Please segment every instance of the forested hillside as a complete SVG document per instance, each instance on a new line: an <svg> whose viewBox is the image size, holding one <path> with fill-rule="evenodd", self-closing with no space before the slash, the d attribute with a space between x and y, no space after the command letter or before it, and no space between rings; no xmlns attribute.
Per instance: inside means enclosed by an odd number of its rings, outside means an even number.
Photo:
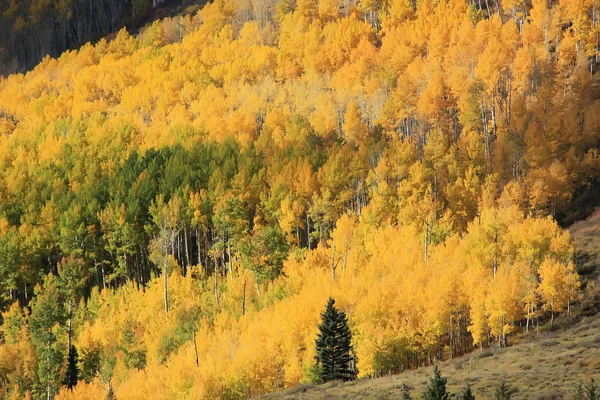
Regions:
<svg viewBox="0 0 600 400"><path fill-rule="evenodd" d="M195 15L156 22L133 37L122 30L114 38L46 59L28 74L0 78L0 285L2 317L0 344L0 396L7 398L246 398L315 380L315 344L320 314L331 295L348 316L359 376L377 376L425 365L482 347L510 345L512 332L532 333L541 323L553 324L555 313L569 313L580 297L571 237L554 219L569 210L573 197L595 183L599 176L600 96L598 65L600 3L570 0L521 2L409 1L215 0Z"/></svg>
<svg viewBox="0 0 600 400"><path fill-rule="evenodd" d="M27 70L33 67L47 55L56 56L68 49L76 48L92 40L97 40L106 35L117 31L125 25L135 28L141 25L156 8L174 2L186 4L195 2L191 0L32 0L2 0L0 6L0 75Z"/></svg>

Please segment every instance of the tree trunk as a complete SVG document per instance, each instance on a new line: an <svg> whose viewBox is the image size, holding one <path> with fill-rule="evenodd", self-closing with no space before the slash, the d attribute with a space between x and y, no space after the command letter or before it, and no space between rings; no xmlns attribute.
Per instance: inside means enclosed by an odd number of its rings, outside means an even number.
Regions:
<svg viewBox="0 0 600 400"><path fill-rule="evenodd" d="M335 268L336 270L335 261L335 257L336 247L334 242L332 249L331 268L332 282L335 282Z"/></svg>
<svg viewBox="0 0 600 400"><path fill-rule="evenodd" d="M193 337L194 346L196 362L197 367L199 367L199 358L197 346L196 337L196 328L194 327L192 331Z"/></svg>
<svg viewBox="0 0 600 400"><path fill-rule="evenodd" d="M308 212L308 210L306 214L307 228L307 244L308 250L311 250L310 235L310 222Z"/></svg>
<svg viewBox="0 0 600 400"><path fill-rule="evenodd" d="M217 309L219 309L220 308L219 301L218 282L217 281L217 263L215 258L214 273L214 291Z"/></svg>
<svg viewBox="0 0 600 400"><path fill-rule="evenodd" d="M187 231L187 227L185 225L184 228L184 239L185 245L186 265L186 269L190 264L190 253L188 243ZM184 276L186 275L186 271L184 268Z"/></svg>
<svg viewBox="0 0 600 400"><path fill-rule="evenodd" d="M245 310L246 296L246 280L244 279L243 291L242 306L242 316L246 315L245 314Z"/></svg>
<svg viewBox="0 0 600 400"><path fill-rule="evenodd" d="M228 262L229 274L231 280L233 276L232 267L232 262L231 251L230 240L228 240L227 243Z"/></svg>
<svg viewBox="0 0 600 400"><path fill-rule="evenodd" d="M168 313L169 309L168 298L168 256L166 250L165 252L165 256L163 272L164 278L164 295L165 313Z"/></svg>
<svg viewBox="0 0 600 400"><path fill-rule="evenodd" d="M51 400L50 378L50 340L48 340L47 343L47 370L47 400Z"/></svg>
<svg viewBox="0 0 600 400"><path fill-rule="evenodd" d="M196 229L196 235L197 249L198 255L197 253L198 266L200 266L202 265L201 256L201 249L200 240L199 231L200 230ZM204 266L205 268L207 267L205 266Z"/></svg>
<svg viewBox="0 0 600 400"><path fill-rule="evenodd" d="M71 351L72 335L72 300L69 300L68 305L68 346L67 348L68 350L69 355Z"/></svg>
<svg viewBox="0 0 600 400"><path fill-rule="evenodd" d="M453 359L454 348L453 343L453 329L452 331L453 322L452 315L450 315L450 319L449 324L450 322L449 335L449 343L450 355L450 359Z"/></svg>
<svg viewBox="0 0 600 400"><path fill-rule="evenodd" d="M553 298L551 305L551 330L555 329L554 328L554 300Z"/></svg>

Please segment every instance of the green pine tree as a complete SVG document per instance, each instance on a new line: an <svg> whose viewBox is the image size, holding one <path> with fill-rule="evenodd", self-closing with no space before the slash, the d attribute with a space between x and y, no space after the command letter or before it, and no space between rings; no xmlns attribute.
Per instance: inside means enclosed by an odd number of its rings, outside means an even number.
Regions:
<svg viewBox="0 0 600 400"><path fill-rule="evenodd" d="M586 393L586 400L600 400L600 395L598 386L595 382L593 378L591 380L586 386L585 395Z"/></svg>
<svg viewBox="0 0 600 400"><path fill-rule="evenodd" d="M579 383L574 395L573 400L586 400L585 394L585 390L583 382L579 382Z"/></svg>
<svg viewBox="0 0 600 400"><path fill-rule="evenodd" d="M319 327L320 332L316 340L316 349L317 353L316 358L317 366L320 368L322 381L341 380L348 381L356 378L356 373L351 364L353 360L352 353L353 349L351 343L351 332L348 326L348 321L345 312L336 310L338 309L334 306L335 301L331 297L327 304L326 309L321 315L322 321Z"/></svg>
<svg viewBox="0 0 600 400"><path fill-rule="evenodd" d="M72 344L70 350L69 348L67 369L65 377L64 384L71 389L78 384L78 380L79 375L78 366L78 353L76 347Z"/></svg>
<svg viewBox="0 0 600 400"><path fill-rule="evenodd" d="M464 389L459 398L463 400L475 400L475 397L471 389L470 384L467 384L467 385Z"/></svg>
<svg viewBox="0 0 600 400"><path fill-rule="evenodd" d="M404 384L403 385L402 396L402 400L412 400L412 396L411 396L409 387L406 383Z"/></svg>
<svg viewBox="0 0 600 400"><path fill-rule="evenodd" d="M505 380L503 379L498 386L495 392L495 399L498 400L510 400L511 398L510 393L510 389Z"/></svg>
<svg viewBox="0 0 600 400"><path fill-rule="evenodd" d="M434 368L434 376L430 378L430 381L423 398L425 400L449 400L449 395L446 389L447 378L441 376L440 369L436 366Z"/></svg>

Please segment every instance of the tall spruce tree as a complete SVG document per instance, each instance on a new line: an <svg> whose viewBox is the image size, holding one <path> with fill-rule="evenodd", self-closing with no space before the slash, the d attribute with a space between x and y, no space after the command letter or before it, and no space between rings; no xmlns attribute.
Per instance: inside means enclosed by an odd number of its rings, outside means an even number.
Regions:
<svg viewBox="0 0 600 400"><path fill-rule="evenodd" d="M78 353L76 347L73 345L71 345L68 355L68 361L66 373L64 383L67 387L71 389L78 384L78 380L79 375L78 364Z"/></svg>
<svg viewBox="0 0 600 400"><path fill-rule="evenodd" d="M449 395L446 389L447 378L441 376L440 369L436 366L434 368L434 376L430 378L429 384L424 394L424 400L449 400Z"/></svg>
<svg viewBox="0 0 600 400"><path fill-rule="evenodd" d="M586 400L599 400L600 398L600 391L598 386L595 382L593 378L591 380L586 386L585 395L586 393Z"/></svg>
<svg viewBox="0 0 600 400"><path fill-rule="evenodd" d="M348 320L345 312L339 311L335 306L335 299L329 298L325 311L321 315L323 321L319 325L319 334L316 340L316 358L317 366L321 372L321 378L323 382L334 380L342 380L347 381L356 379L356 373L352 364L353 358L352 353L353 349L351 343L351 332L348 326Z"/></svg>

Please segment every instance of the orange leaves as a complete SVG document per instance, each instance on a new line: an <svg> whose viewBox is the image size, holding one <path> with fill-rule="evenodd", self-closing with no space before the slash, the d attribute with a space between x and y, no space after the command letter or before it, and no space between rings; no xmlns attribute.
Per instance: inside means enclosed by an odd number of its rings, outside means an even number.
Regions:
<svg viewBox="0 0 600 400"><path fill-rule="evenodd" d="M321 44L315 56L316 59L315 66L318 72L332 72L337 70L345 63L349 60L352 52L359 44L363 40L372 41L374 36L373 31L369 24L359 20L355 14L351 14L350 16L325 25L322 32Z"/></svg>
<svg viewBox="0 0 600 400"><path fill-rule="evenodd" d="M485 35L487 44L484 51L480 54L475 72L477 78L482 80L485 90L489 93L494 91L502 74L511 62L517 42L518 33L514 24L502 24L496 15L491 21L486 21L479 23L476 34Z"/></svg>
<svg viewBox="0 0 600 400"><path fill-rule="evenodd" d="M293 200L288 196L281 202L281 216L279 219L279 225L284 232L288 235L288 241L299 244L298 231L299 226L298 221L301 220L305 211L298 200ZM301 226L304 226L303 222Z"/></svg>
<svg viewBox="0 0 600 400"><path fill-rule="evenodd" d="M113 360L113 369L102 379L110 379L117 395L127 400L150 395L167 398L218 396L225 392L241 396L253 396L298 384L309 377L309 368L314 361L314 341L321 308L327 296L333 295L348 313L362 375L373 375L390 366L381 360L390 354L437 349L439 338L456 328L457 318L471 323L468 328L476 344L487 341L488 336L503 338L515 329L516 322L535 311L538 304L557 313L574 300L577 281L570 258L572 250L570 238L550 219L525 219L512 209L485 208L463 236L454 235L437 245L432 244L426 261L423 252L423 239L412 226L369 226L346 214L337 221L330 248L320 245L312 251L299 252L284 263L285 274L271 284L269 289L257 286L251 271L240 271L221 281L221 309L217 309L206 280L201 273L195 277L170 274L172 301L169 314L161 313L161 279L152 280L144 292L139 292L130 284L115 293L94 294L89 302L97 304L95 322L84 324L75 341L82 355L98 350L103 358ZM61 396L89 393L92 397L106 389L106 383L96 380ZM338 273L334 284L330 278L331 253L334 243L337 254ZM145 370L134 367L133 354L145 354ZM282 211L296 213L294 199L282 202ZM191 208L198 209L202 202L202 194L190 197ZM540 275L540 286L529 278L531 273ZM197 350L200 363L194 362ZM246 308L242 317L242 303Z"/></svg>
<svg viewBox="0 0 600 400"><path fill-rule="evenodd" d="M345 136L346 140L351 143L360 143L364 141L368 133L368 128L362 120L362 113L359 108L358 104L355 102L351 102L348 106L345 114L344 115L344 120L343 129Z"/></svg>
<svg viewBox="0 0 600 400"><path fill-rule="evenodd" d="M579 279L575 271L574 265L572 261L567 263L546 259L539 268L540 279L540 283L537 289L544 303L544 309L550 310L554 313L564 311L576 298L575 294L579 286Z"/></svg>
<svg viewBox="0 0 600 400"><path fill-rule="evenodd" d="M502 337L512 332L515 328L514 322L522 319L522 308L520 302L520 298L522 291L522 286L520 285L519 276L515 269L511 268L500 268L490 283L490 291L486 300L486 308L488 315L488 323L491 335Z"/></svg>
<svg viewBox="0 0 600 400"><path fill-rule="evenodd" d="M214 243L213 260L200 258L192 274L182 277L172 257L161 261L170 274L171 312L164 316L160 281L152 280L143 294L128 284L115 293L94 294L95 317L82 326L76 342L83 355L99 351L106 369L99 380L80 387L73 393L93 397L112 380L119 397L249 397L307 380L318 314L327 295L334 294L351 316L362 374L378 374L385 353L397 348L423 353L440 345L439 337L467 324L476 344L490 335L506 336L520 319L562 309L573 299L578 278L571 268L572 244L552 220L526 217L560 212L583 181L597 175L598 108L587 57L595 57L597 27L589 19L589 3L568 1L551 5L535 0L531 11L523 1L509 1L495 13L468 12L465 1L363 1L356 3L335 0L264 2L257 0L215 0L194 17L157 23L136 38L123 31L113 40L64 54L59 60L47 59L29 74L0 80L0 186L2 199L35 197L45 177L40 163L53 172L71 168L62 155L82 154L96 160L109 181L131 152L190 145L196 139L209 142L238 141L234 151L258 150L247 159L216 166L207 158L208 187L218 187L216 194L193 187L161 214L163 225L176 225L179 214ZM283 277L260 286L236 250L226 255L232 272L223 280L215 273L220 308L205 275L221 259L224 264L226 243L266 228L282 229L292 249ZM59 200L51 199L35 211L18 212L0 222L0 231L33 242L59 235ZM142 244L128 240L132 223L121 200L97 215L113 262L135 268L127 254L143 252ZM41 197L69 191L83 196L89 168L78 166L47 185ZM270 255L263 250L252 256L256 264L264 264ZM73 212L80 214L96 204L86 199ZM218 218L222 221L218 233L209 224ZM146 183L150 175L142 172L137 183ZM225 169L236 178L224 179ZM16 350L0 347L11 356Z"/></svg>

